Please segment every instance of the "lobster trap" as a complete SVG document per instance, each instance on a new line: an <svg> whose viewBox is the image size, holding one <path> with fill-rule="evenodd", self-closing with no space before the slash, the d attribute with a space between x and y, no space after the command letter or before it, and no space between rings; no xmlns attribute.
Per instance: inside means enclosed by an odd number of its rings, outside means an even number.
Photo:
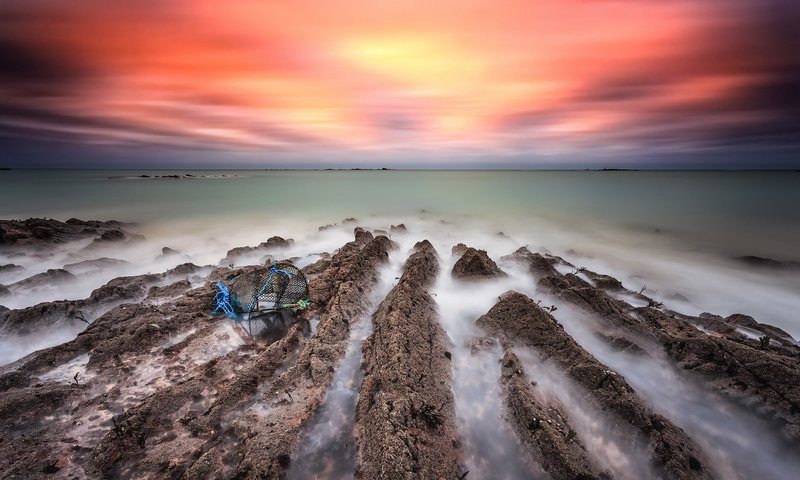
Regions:
<svg viewBox="0 0 800 480"><path fill-rule="evenodd" d="M284 336L295 321L295 312L289 308L257 314L237 321L238 326L250 337L261 340L266 340L269 344L279 340Z"/></svg>
<svg viewBox="0 0 800 480"><path fill-rule="evenodd" d="M228 285L221 282L216 282L217 292L214 299L216 307L212 314L221 311L234 320L252 316L259 313L272 312L284 309L304 309L309 305L308 296L308 284L302 272L289 262L280 262L239 275Z"/></svg>

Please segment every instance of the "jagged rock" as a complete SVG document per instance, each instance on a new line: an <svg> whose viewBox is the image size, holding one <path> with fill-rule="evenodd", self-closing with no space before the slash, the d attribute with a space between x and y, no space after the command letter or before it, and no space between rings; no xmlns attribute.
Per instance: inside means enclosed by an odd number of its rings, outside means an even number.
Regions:
<svg viewBox="0 0 800 480"><path fill-rule="evenodd" d="M241 455L236 474L241 478L283 478L291 460L292 446L321 405L333 377L334 367L345 353L350 333L351 322L357 322L365 314L369 304L369 291L378 283L378 267L388 262L388 252L393 246L387 237L379 236L363 246L354 241L342 247L332 259L328 269L310 281L309 287L312 306L303 313L308 317L319 314L320 320L315 335L307 340L292 366L271 383L262 398L268 403L288 401L281 408L271 409L267 415L240 421L240 427L233 429L246 439L239 449ZM208 418L216 414L213 405ZM250 401L248 396L241 400ZM216 426L203 422L210 427Z"/></svg>
<svg viewBox="0 0 800 480"><path fill-rule="evenodd" d="M454 265L451 272L453 277L463 280L476 280L488 278L506 277L508 275L499 268L495 262L488 256L487 252L483 250L479 250L469 247L465 251L458 261Z"/></svg>
<svg viewBox="0 0 800 480"><path fill-rule="evenodd" d="M100 236L96 238L88 245L81 250L82 253L92 252L98 250L108 249L112 245L120 243L126 243L139 242L145 240L145 236L138 234L133 234L120 229L112 229L103 232Z"/></svg>
<svg viewBox="0 0 800 480"><path fill-rule="evenodd" d="M125 240L125 235L121 230L116 229L110 230L102 233L99 240L110 242L116 242Z"/></svg>
<svg viewBox="0 0 800 480"><path fill-rule="evenodd" d="M61 222L56 220L39 218L31 218L26 220L0 220L0 245L7 246L43 246L60 243L64 243L104 233L113 230L120 230L125 224L114 221L103 222L97 221L83 221L75 219L71 219L66 222Z"/></svg>
<svg viewBox="0 0 800 480"><path fill-rule="evenodd" d="M728 397L747 404L748 408L775 422L786 439L795 443L800 442L800 348L792 345L762 347L758 341L706 335L692 326L688 319L673 317L656 309L646 307L635 310L647 323L665 333L662 342L667 353L685 371L695 373L706 384Z"/></svg>
<svg viewBox="0 0 800 480"><path fill-rule="evenodd" d="M12 388L23 388L31 385L32 379L30 376L22 372L16 371L12 371L7 373L0 375L0 392L4 392Z"/></svg>
<svg viewBox="0 0 800 480"><path fill-rule="evenodd" d="M468 247L463 243L458 243L458 244L452 247L451 252L452 256L460 257L461 256L467 251Z"/></svg>
<svg viewBox="0 0 800 480"><path fill-rule="evenodd" d="M600 470L589 458L586 449L578 437L559 403L553 397L544 405L533 392L535 388L527 379L522 365L514 353L506 349L502 361L501 383L505 394L505 404L510 417L510 422L523 444L532 451L543 469L555 480L589 479L612 479L611 474Z"/></svg>
<svg viewBox="0 0 800 480"><path fill-rule="evenodd" d="M88 298L80 300L64 300L42 303L29 307L0 313L0 331L6 334L29 335L46 329L74 325L85 320L89 322L111 308L125 301L138 301L144 298L151 286L161 284L181 276L187 276L199 271L199 267L189 264L184 264L160 274L149 274L126 277L118 277L93 291Z"/></svg>
<svg viewBox="0 0 800 480"><path fill-rule="evenodd" d="M539 287L559 298L595 314L601 324L612 330L618 329L635 334L661 345L678 366L732 400L748 404L750 409L781 426L781 432L788 441L800 442L800 350L793 339L783 330L759 323L744 315L732 315L727 319L707 313L694 317L649 307L635 308L626 302L611 297L601 289L586 285L576 286L567 280L568 275L562 276L557 274L542 278L538 283ZM761 343L738 334L735 327L743 325L763 333L767 337L779 341L764 348ZM696 327L718 334L708 336ZM639 293L640 298L653 300Z"/></svg>
<svg viewBox="0 0 800 480"><path fill-rule="evenodd" d="M450 387L450 364L445 354L446 335L438 323L435 302L428 292L439 270L437 255L430 242L419 242L407 262L399 282L384 300L373 317L374 330L363 346L364 374L357 407L355 433L358 450L357 478L421 479L426 478L459 478L460 453L458 445L452 394Z"/></svg>
<svg viewBox="0 0 800 480"><path fill-rule="evenodd" d="M619 336L611 335L607 335L597 331L595 334L605 341L614 350L637 355L647 355L647 353L641 346L629 339Z"/></svg>
<svg viewBox="0 0 800 480"><path fill-rule="evenodd" d="M163 274L116 278L82 300L49 302L16 311L0 307L0 333L44 335L70 321L84 330L72 340L31 354L0 369L0 477L5 478L221 478L285 478L301 437L327 402L334 374L355 336L352 328L365 321L376 300L372 290L394 244L386 236L355 231L355 240L303 269L309 274L311 307L297 316L277 319L266 335L246 336L244 325L210 313L216 289L210 283L254 269L217 267L210 274L188 263ZM398 473L391 478L465 478L455 423L449 370L467 360L447 340L436 319L436 305L428 292L439 267L431 242L418 242L399 282L373 317L375 328L364 348L365 383L360 386L357 422L359 478L376 478L371 472ZM660 355L659 346L684 370L724 395L741 400L770 420L791 441L797 441L798 350L787 333L744 315L691 317L661 308L637 308L608 296L604 289L630 292L593 272L563 275L540 280L540 287L598 314L602 338L612 347L631 353ZM542 392L526 378L518 359L511 359L510 338L544 354L574 382L613 425L652 445L656 473L666 478L703 478L710 474L691 441L685 442L662 417L640 409L625 381L586 356L551 318L521 311L502 316L503 332L473 341L475 350L505 348L501 380L506 406L503 417L552 478L604 478L585 456L578 437L553 392ZM537 279L550 267L568 265L561 258L521 252L518 260L534 263ZM71 273L115 267L102 258L64 266ZM514 302L518 293L503 293L500 302ZM773 341L760 343L752 334L758 331ZM320 320L314 336L310 332L311 318ZM104 233L99 229L85 236L86 241ZM269 242L254 248L256 259ZM329 451L313 461L325 464Z"/></svg>
<svg viewBox="0 0 800 480"><path fill-rule="evenodd" d="M47 271L33 275L27 278L6 286L8 290L11 294L23 293L38 290L44 288L51 288L58 285L73 281L77 276L64 269L48 269Z"/></svg>
<svg viewBox="0 0 800 480"><path fill-rule="evenodd" d="M589 278L593 281L595 286L602 289L615 291L624 289L622 283L617 279L609 275L600 274L589 270L583 269L582 272Z"/></svg>
<svg viewBox="0 0 800 480"><path fill-rule="evenodd" d="M356 227L354 230L355 238L356 242L360 244L365 244L373 240L373 236L371 232L361 227Z"/></svg>
<svg viewBox="0 0 800 480"><path fill-rule="evenodd" d="M113 258L103 257L101 258L81 261L64 265L63 269L73 274L77 275L95 271L131 266L130 262L124 260Z"/></svg>
<svg viewBox="0 0 800 480"><path fill-rule="evenodd" d="M18 265L14 264L6 264L4 265L0 265L0 278L7 277L20 272L24 271L24 268Z"/></svg>
<svg viewBox="0 0 800 480"><path fill-rule="evenodd" d="M279 236L273 236L269 238L268 237L267 241L259 245L259 246L270 249L288 248L295 242L291 239L285 239Z"/></svg>
<svg viewBox="0 0 800 480"><path fill-rule="evenodd" d="M403 233L407 232L407 230L406 226L402 223L401 223L397 225L391 225L390 228L390 232L393 233Z"/></svg>
<svg viewBox="0 0 800 480"><path fill-rule="evenodd" d="M304 275L315 275L321 273L329 267L331 263L330 259L321 258L315 262L301 269Z"/></svg>
<svg viewBox="0 0 800 480"><path fill-rule="evenodd" d="M233 265L237 259L243 256L252 254L261 250L257 247L243 246L245 247L236 247L230 250L226 253L226 257L219 261L219 265Z"/></svg>
<svg viewBox="0 0 800 480"><path fill-rule="evenodd" d="M272 255L264 255L269 252L290 247L295 241L291 239L284 239L278 236L272 236L267 241L261 243L255 247L246 246L242 247L236 247L228 251L225 258L219 261L219 266L234 265L241 257L253 257L260 255L259 263L264 264L265 262L273 259Z"/></svg>
<svg viewBox="0 0 800 480"><path fill-rule="evenodd" d="M505 261L513 261L521 263L528 266L531 273L537 276L559 275L557 270L553 267L562 259L548 255L544 256L538 253L532 253L525 247L521 247L511 254L500 258Z"/></svg>
<svg viewBox="0 0 800 480"><path fill-rule="evenodd" d="M169 385L126 412L113 431L111 427L91 454L91 462L100 477L113 477L132 470L158 476L165 464L173 465L172 473L187 478L215 478L232 475L242 478L283 478L290 463L293 445L322 404L333 376L334 367L345 353L350 335L350 324L359 320L368 307L371 288L378 283L378 268L387 261L391 242L385 237L378 237L363 246L354 241L344 246L329 260L331 265L310 284L312 304L287 330L284 337L264 348L244 345L227 355L215 358L180 382ZM207 331L213 324L204 321L227 322L220 316L212 318L206 314L198 319L198 329L184 340L163 350L169 358L178 357L190 349L186 344L207 336ZM209 280L242 273L246 268L235 270L220 267L209 276ZM315 335L310 339L308 319L318 315L320 320ZM173 412L189 411L175 423L162 421ZM211 293L204 287L187 293L207 295ZM127 432L121 439L117 431ZM231 444L230 450L219 448Z"/></svg>
<svg viewBox="0 0 800 480"><path fill-rule="evenodd" d="M160 254L154 258L156 261L160 261L165 260L171 257L179 256L182 253L169 247L163 247Z"/></svg>
<svg viewBox="0 0 800 480"><path fill-rule="evenodd" d="M666 418L653 412L621 376L597 360L577 343L573 339L553 317L525 295L516 293L505 296L476 322L479 326L509 342L514 341L523 343L564 371L565 375L584 389L588 399L600 410L605 411L616 418L618 426L627 430L647 443L654 467L670 478L687 478L700 479L711 478L711 473L699 448L687 434Z"/></svg>
<svg viewBox="0 0 800 480"><path fill-rule="evenodd" d="M191 282L184 279L165 286L154 285L147 290L147 300L164 300L177 297L184 293L191 288Z"/></svg>
<svg viewBox="0 0 800 480"><path fill-rule="evenodd" d="M782 329L774 326L758 322L754 318L750 316L738 313L735 313L725 318L725 321L730 324L742 326L761 333L777 340L791 344L795 344L795 341L791 335Z"/></svg>
<svg viewBox="0 0 800 480"><path fill-rule="evenodd" d="M706 312L702 312L697 318L695 324L705 330L725 335L731 335L736 333L736 329L734 325L725 321L723 317Z"/></svg>
<svg viewBox="0 0 800 480"><path fill-rule="evenodd" d="M599 321L613 328L620 328L649 337L658 336L660 332L656 332L651 328L632 318L626 314L634 308L626 302L610 297L607 293L584 282L574 275L570 274L562 276L556 272L555 275L543 277L536 283L539 287L557 297L570 302L599 315Z"/></svg>

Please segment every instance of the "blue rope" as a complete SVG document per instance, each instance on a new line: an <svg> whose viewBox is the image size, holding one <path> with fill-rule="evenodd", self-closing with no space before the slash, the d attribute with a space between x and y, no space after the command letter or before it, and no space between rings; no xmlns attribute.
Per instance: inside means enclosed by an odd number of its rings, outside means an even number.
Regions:
<svg viewBox="0 0 800 480"><path fill-rule="evenodd" d="M231 296L230 292L227 286L220 282L215 282L218 292L215 294L214 301L217 307L210 313L215 314L221 310L227 316L232 319L239 319L234 307L238 306L238 302L235 298ZM259 298L264 291L270 284L275 274L284 274L290 281L292 274L282 269L278 269L276 265L272 265L268 279L263 284L251 303L246 310L246 314L252 312L255 308Z"/></svg>
<svg viewBox="0 0 800 480"><path fill-rule="evenodd" d="M249 306L248 312L252 312L254 310L259 298L265 289L271 284L273 277L276 273L280 273L286 276L291 281L292 274L282 269L279 269L273 264L270 271L270 275L266 282L265 281L257 294L254 298L252 302Z"/></svg>
<svg viewBox="0 0 800 480"><path fill-rule="evenodd" d="M212 312L212 314L216 314L220 310L224 312L229 318L236 319L238 318L231 300L230 292L226 286L220 282L216 282L215 285L219 290L215 295L214 300L216 303L216 307Z"/></svg>

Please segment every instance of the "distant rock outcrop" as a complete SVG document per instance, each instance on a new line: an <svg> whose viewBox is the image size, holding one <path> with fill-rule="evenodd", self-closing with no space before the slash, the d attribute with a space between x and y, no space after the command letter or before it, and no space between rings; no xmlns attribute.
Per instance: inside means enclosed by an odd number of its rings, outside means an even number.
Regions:
<svg viewBox="0 0 800 480"><path fill-rule="evenodd" d="M451 254L454 256L461 256L465 253L468 248L464 243L458 243L457 245L453 246L451 250Z"/></svg>
<svg viewBox="0 0 800 480"><path fill-rule="evenodd" d="M390 232L393 233L403 233L407 232L407 230L406 226L402 223L401 223L397 225L391 225L390 228Z"/></svg>
<svg viewBox="0 0 800 480"><path fill-rule="evenodd" d="M453 277L463 280L477 280L481 279L503 277L507 276L488 255L486 251L480 250L470 247L468 247L460 258L453 267L452 272Z"/></svg>
<svg viewBox="0 0 800 480"><path fill-rule="evenodd" d="M112 241L126 238L129 234L122 229L127 225L121 222L113 221L86 221L71 219L64 222L51 219L37 218L31 218L26 220L0 220L0 246L41 246L64 243L94 236L105 241Z"/></svg>
<svg viewBox="0 0 800 480"><path fill-rule="evenodd" d="M261 255L257 263L264 263L272 258L268 253L273 251L290 247L294 243L294 239L285 239L279 236L272 236L257 246L253 247L247 246L234 248L228 251L225 258L220 261L218 265L234 265L241 257L253 257Z"/></svg>

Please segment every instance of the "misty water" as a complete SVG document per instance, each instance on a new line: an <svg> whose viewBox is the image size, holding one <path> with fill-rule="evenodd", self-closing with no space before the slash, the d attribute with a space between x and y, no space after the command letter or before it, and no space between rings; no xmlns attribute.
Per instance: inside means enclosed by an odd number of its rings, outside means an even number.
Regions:
<svg viewBox="0 0 800 480"><path fill-rule="evenodd" d="M800 338L800 269L769 268L744 262L735 257L756 256L787 262L800 260L800 172L629 172L561 171L530 172L358 171L0 171L0 219L38 218L116 220L135 223L125 228L147 239L103 250L83 250L91 239L41 252L0 250L0 265L13 264L23 267L0 275L0 284L11 285L36 274L104 256L125 261L106 268L75 270L75 280L20 290L0 298L0 305L19 309L45 301L86 298L95 288L120 275L162 272L178 264L218 265L230 248L257 244L276 234L296 241L280 254L303 267L351 240L354 225L386 231L403 222L409 232L392 236L400 245L383 272L372 303L376 306L390 288L414 242L428 238L439 252L442 271L431 291L438 305L441 325L448 336L453 361L452 386L465 466L475 478L524 478L545 476L533 459L528 458L508 424L498 385L501 352L498 346L472 351L471 342L483 334L474 323L509 289L550 302L536 290L534 278L522 268L500 262L509 277L479 285L464 285L450 278L451 247L458 243L484 249L497 261L520 247L561 256L573 264L616 276L630 291L642 289L669 308L685 313L746 314ZM670 418L709 452L714 470L724 478L785 478L800 467L797 453L787 452L768 427L741 407L723 400L687 378L657 355L643 362L610 350L592 335L592 319L561 304L556 315L570 334L599 360L621 373L654 410ZM366 317L352 331L349 349L337 369L327 400L301 438L292 476L349 477L354 466L351 431L360 378L360 345L371 329ZM518 351L529 376L562 401L597 463L623 479L649 475L646 465L636 463L635 449L608 429L604 418L582 403L579 393L530 352ZM0 333L0 364L10 364L32 351L73 339L85 324L20 337ZM66 378L87 359L82 358L51 375ZM314 457L316 449L344 457L338 464ZM237 259L236 266L260 261L256 256ZM161 256L163 246L180 251L177 255ZM173 174L190 178L153 178Z"/></svg>

